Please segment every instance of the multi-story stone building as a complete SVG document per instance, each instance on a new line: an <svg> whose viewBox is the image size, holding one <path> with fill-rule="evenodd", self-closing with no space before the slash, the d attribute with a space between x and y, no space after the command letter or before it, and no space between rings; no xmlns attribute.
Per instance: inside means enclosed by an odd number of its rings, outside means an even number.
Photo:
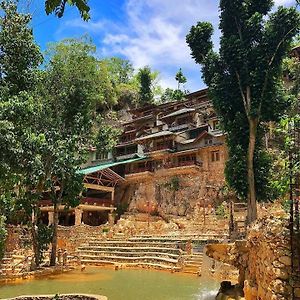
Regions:
<svg viewBox="0 0 300 300"><path fill-rule="evenodd" d="M224 184L224 168L226 157L225 136L219 126L219 122L212 105L207 95L207 88L187 95L185 100L181 101L143 107L129 111L132 119L123 124L123 130L118 143L112 153L102 155L96 159L96 149L92 150L90 159L80 172L85 176L84 181L87 191L79 207L70 213L75 224L83 222L93 225L98 225L108 220L109 214L119 206L128 206L129 211L151 212L169 215L184 215L191 214L198 206L211 205L219 190ZM49 206L42 208L45 212L49 210Z"/></svg>

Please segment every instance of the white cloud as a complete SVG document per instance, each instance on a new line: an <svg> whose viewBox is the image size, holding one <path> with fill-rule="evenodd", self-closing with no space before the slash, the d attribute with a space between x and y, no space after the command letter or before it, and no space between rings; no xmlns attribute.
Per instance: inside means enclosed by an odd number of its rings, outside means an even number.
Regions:
<svg viewBox="0 0 300 300"><path fill-rule="evenodd" d="M295 4L295 0L275 0L274 2L276 7L277 6L281 6L279 5L287 6Z"/></svg>
<svg viewBox="0 0 300 300"><path fill-rule="evenodd" d="M210 4L205 0L142 0L128 0L126 6L126 11L128 19L128 23L126 27L121 27L114 33L107 34L103 41L104 46L101 53L107 53L108 48L112 54L124 56L133 62L134 66L138 68L147 65L153 68L161 71L161 82L164 87L175 87L175 82L174 78L177 68L182 67L186 72L188 79L187 87L194 90L195 84L195 79L189 77L189 72L194 72L201 68L194 63L190 55L190 50L185 41L185 37L192 25L201 20L211 21L216 25L218 18L218 12L217 5L213 0ZM202 85L199 77L199 82L198 87Z"/></svg>
<svg viewBox="0 0 300 300"><path fill-rule="evenodd" d="M195 64L190 55L190 50L185 41L185 37L192 25L195 25L199 21L210 21L217 29L218 17L218 1L196 0L126 0L122 20L110 20L101 18L101 20L93 19L87 23L79 19L66 21L63 30L76 28L87 31L93 35L98 49L98 54L105 56L110 56L114 55L124 57L128 59L133 63L134 67L138 68L148 65L153 69L161 72L161 83L163 87L176 87L176 83L174 77L179 67L183 68L184 73L188 80L186 87L191 91L203 86L199 72L200 66ZM214 38L217 44L219 32L217 31Z"/></svg>

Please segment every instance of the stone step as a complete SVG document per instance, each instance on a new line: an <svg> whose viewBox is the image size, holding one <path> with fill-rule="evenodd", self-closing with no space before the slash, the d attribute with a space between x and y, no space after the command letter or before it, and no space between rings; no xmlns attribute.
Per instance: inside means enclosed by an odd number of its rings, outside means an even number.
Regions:
<svg viewBox="0 0 300 300"><path fill-rule="evenodd" d="M171 270L180 271L180 269L179 267L162 264L161 264L146 262L127 263L129 262L123 264L129 267L131 266L135 267L139 266L144 267L150 267L154 268ZM116 262L114 261L104 261L100 260L96 261L92 260L92 261L87 260L83 261L83 262L87 264L100 265L116 265ZM119 262L118 264L120 264Z"/></svg>
<svg viewBox="0 0 300 300"><path fill-rule="evenodd" d="M111 251L81 251L80 254L81 257L88 256L124 256L129 257L134 255L141 256L154 256L161 257L178 258L179 256L179 254L166 253L158 252L143 252L137 251L133 252Z"/></svg>
<svg viewBox="0 0 300 300"><path fill-rule="evenodd" d="M164 243L160 243L158 244L152 241L153 242L145 241L90 241L84 245L95 246L102 246L113 247L117 246L121 247L132 246L146 246L148 245L153 246L154 243L157 247L162 247L167 248L165 247L173 248L178 246L178 243L176 242L171 242L173 243L168 242Z"/></svg>
<svg viewBox="0 0 300 300"><path fill-rule="evenodd" d="M106 261L125 262L132 262L132 261L136 262L136 263L140 261L144 262L149 261L161 261L166 262L172 264L177 264L178 262L178 260L174 259L159 257L155 256L148 256L140 257L138 256L134 257L114 256L100 256L102 257L96 256L82 256L81 263L88 261Z"/></svg>
<svg viewBox="0 0 300 300"><path fill-rule="evenodd" d="M194 264L192 265L202 264L203 260L204 259L194 259L196 260L192 259L185 259L186 264Z"/></svg>
<svg viewBox="0 0 300 300"><path fill-rule="evenodd" d="M178 248L173 248L153 247L121 247L117 246L113 247L109 247L89 246L81 246L77 248L79 252L84 251L112 251L112 252L116 251L120 251L133 252L141 250L146 251L163 252L167 252L177 253L179 254L181 250Z"/></svg>

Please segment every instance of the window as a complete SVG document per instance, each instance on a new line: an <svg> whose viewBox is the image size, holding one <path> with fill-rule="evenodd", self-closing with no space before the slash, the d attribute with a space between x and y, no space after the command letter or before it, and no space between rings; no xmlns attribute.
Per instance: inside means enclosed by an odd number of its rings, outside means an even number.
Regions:
<svg viewBox="0 0 300 300"><path fill-rule="evenodd" d="M219 122L220 121L216 120L212 122L214 123L213 124L212 129L214 130L218 130L219 128Z"/></svg>
<svg viewBox="0 0 300 300"><path fill-rule="evenodd" d="M99 160L103 160L108 159L108 152L97 152L96 155L96 159Z"/></svg>
<svg viewBox="0 0 300 300"><path fill-rule="evenodd" d="M218 151L212 151L211 154L211 161L213 162L220 161L220 152Z"/></svg>
<svg viewBox="0 0 300 300"><path fill-rule="evenodd" d="M211 145L213 143L212 139L205 139L205 145Z"/></svg>

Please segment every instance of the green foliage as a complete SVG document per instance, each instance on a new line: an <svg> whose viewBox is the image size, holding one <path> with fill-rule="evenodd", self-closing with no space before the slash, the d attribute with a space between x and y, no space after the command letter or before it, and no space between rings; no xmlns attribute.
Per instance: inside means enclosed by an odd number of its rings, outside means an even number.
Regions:
<svg viewBox="0 0 300 300"><path fill-rule="evenodd" d="M178 86L177 90L180 90L180 84L185 84L187 81L186 77L183 75L181 67L178 72L177 72L175 76L175 80L178 82Z"/></svg>
<svg viewBox="0 0 300 300"><path fill-rule="evenodd" d="M51 299L55 300L59 300L60 299L59 294L55 294L55 296Z"/></svg>
<svg viewBox="0 0 300 300"><path fill-rule="evenodd" d="M228 214L226 205L223 203L222 203L216 208L215 212L218 217L223 218L228 218Z"/></svg>
<svg viewBox="0 0 300 300"><path fill-rule="evenodd" d="M5 245L6 235L7 234L5 226L5 217L0 215L0 261L3 257L5 249Z"/></svg>
<svg viewBox="0 0 300 300"><path fill-rule="evenodd" d="M212 52L213 44L211 40L211 37L213 33L213 25L207 22L198 22L196 26L192 26L189 33L186 37L186 41L190 47L192 51L191 55L195 59L196 63L200 64L204 63L206 57L211 50Z"/></svg>
<svg viewBox="0 0 300 300"><path fill-rule="evenodd" d="M45 0L45 10L47 14L50 14L54 12L56 16L60 18L64 15L66 4L73 6L76 6L79 11L81 15L82 19L86 21L90 19L90 13L89 15L90 8L88 5L88 0Z"/></svg>
<svg viewBox="0 0 300 300"><path fill-rule="evenodd" d="M261 141L264 129L262 121L278 121L290 103L282 88L281 79L282 73L281 62L288 51L292 40L299 30L300 19L299 12L294 8L286 8L280 7L277 11L270 13L273 4L272 0L262 2L257 0L245 1L236 1L220 0L220 28L222 33L219 53L214 52L211 38L213 31L212 25L206 22L200 22L191 28L190 32L187 36L187 42L191 49L191 54L197 63L201 64L204 81L209 87L209 95L220 118L223 127L227 134L227 143L229 151L229 157L226 167L226 177L229 184L241 197L245 198L250 190L246 179L249 174L249 169L253 162L254 168L254 179L257 198L265 201L276 194L270 191L271 186L270 179L270 157L263 149ZM251 152L249 152L250 134L254 137L255 143L253 159L251 160ZM250 124L253 128L250 133ZM252 161L249 165L247 161Z"/></svg>
<svg viewBox="0 0 300 300"><path fill-rule="evenodd" d="M122 203L118 203L116 206L116 212L118 217L120 217L122 215L128 210L129 204L125 202L120 202Z"/></svg>
<svg viewBox="0 0 300 300"><path fill-rule="evenodd" d="M168 88L164 91L164 92L161 97L161 102L163 103L175 101L179 101L183 100L187 93L180 90L179 89L175 90Z"/></svg>
<svg viewBox="0 0 300 300"><path fill-rule="evenodd" d="M48 250L50 242L51 242L53 233L53 228L51 227L49 227L43 224L39 224L38 227L37 233L38 239L38 247L39 261L40 263L43 261L45 252Z"/></svg>
<svg viewBox="0 0 300 300"><path fill-rule="evenodd" d="M292 200L284 200L281 204L282 207L285 212L288 213L290 211L291 201Z"/></svg>
<svg viewBox="0 0 300 300"><path fill-rule="evenodd" d="M95 139L95 145L99 154L102 154L107 153L113 150L113 149L116 145L118 141L118 137L119 137L122 131L120 128L118 128L112 124L108 124L107 119L102 118L104 117L99 116L97 119L97 131Z"/></svg>
<svg viewBox="0 0 300 300"><path fill-rule="evenodd" d="M170 180L170 181L165 184L165 187L172 191L178 191L180 188L180 180L178 176L173 176Z"/></svg>
<svg viewBox="0 0 300 300"><path fill-rule="evenodd" d="M152 84L151 70L150 67L147 66L139 70L138 74L139 84L139 102L141 105L145 105L153 103L153 99Z"/></svg>
<svg viewBox="0 0 300 300"><path fill-rule="evenodd" d="M36 84L36 76L37 68L43 59L38 46L34 42L32 32L28 25L32 18L28 15L18 13L16 4L12 1L1 1L0 6L0 28L0 84L1 90L0 94L7 93L10 95L14 95L21 91L27 91L34 88Z"/></svg>

